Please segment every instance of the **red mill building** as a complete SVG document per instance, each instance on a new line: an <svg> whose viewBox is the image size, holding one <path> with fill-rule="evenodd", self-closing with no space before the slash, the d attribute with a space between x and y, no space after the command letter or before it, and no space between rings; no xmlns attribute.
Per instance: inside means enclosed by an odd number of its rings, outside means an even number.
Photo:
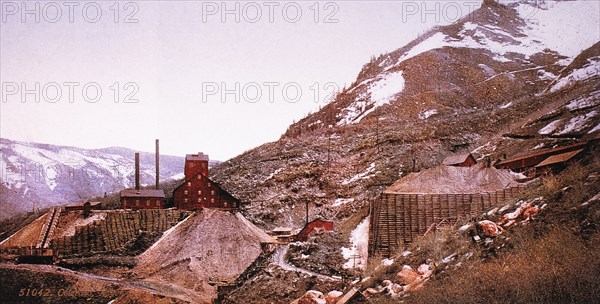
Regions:
<svg viewBox="0 0 600 304"><path fill-rule="evenodd" d="M208 178L208 164L209 160L208 155L199 152L197 155L186 155L184 174L185 175L184 182L173 191L174 206L180 209L190 210L202 208L239 208L239 201L227 192L217 183Z"/></svg>

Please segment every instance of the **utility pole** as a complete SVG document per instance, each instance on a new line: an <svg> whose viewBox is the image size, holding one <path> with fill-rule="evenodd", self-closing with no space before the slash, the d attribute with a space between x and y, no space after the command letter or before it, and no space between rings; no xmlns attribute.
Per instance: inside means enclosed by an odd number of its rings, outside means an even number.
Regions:
<svg viewBox="0 0 600 304"><path fill-rule="evenodd" d="M306 208L306 219L305 226L308 225L309 215L309 203L307 200L305 204Z"/></svg>
<svg viewBox="0 0 600 304"><path fill-rule="evenodd" d="M377 153L379 156L380 151L379 140L379 117L380 119L379 115L377 118L376 127L376 141Z"/></svg>

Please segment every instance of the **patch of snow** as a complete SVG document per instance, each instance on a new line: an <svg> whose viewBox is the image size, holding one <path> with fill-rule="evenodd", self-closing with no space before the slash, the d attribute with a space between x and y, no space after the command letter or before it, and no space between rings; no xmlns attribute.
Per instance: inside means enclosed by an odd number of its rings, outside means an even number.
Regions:
<svg viewBox="0 0 600 304"><path fill-rule="evenodd" d="M550 72L546 71L543 69L539 70L538 71L538 77L543 80L552 80L556 78L557 76Z"/></svg>
<svg viewBox="0 0 600 304"><path fill-rule="evenodd" d="M486 213L484 213L488 216L491 216L497 213L499 209L500 208L495 207L497 208L494 208L490 210Z"/></svg>
<svg viewBox="0 0 600 304"><path fill-rule="evenodd" d="M419 119L423 120L428 118L438 113L438 110L436 109L429 109L431 110L427 110L423 112L422 112L418 115Z"/></svg>
<svg viewBox="0 0 600 304"><path fill-rule="evenodd" d="M279 168L276 170L268 176L265 180L265 181L271 179L276 175L282 171L283 169L284 168Z"/></svg>
<svg viewBox="0 0 600 304"><path fill-rule="evenodd" d="M332 205L332 207L337 207L345 204L350 203L354 201L354 198L337 198Z"/></svg>
<svg viewBox="0 0 600 304"><path fill-rule="evenodd" d="M600 16L598 13L600 10L600 1L545 1L546 7L541 8L530 4L520 4L517 10L521 18L527 23L527 27L522 29L523 33L530 37L531 40L537 40L541 42L550 49L556 51L562 55L574 58L584 50L595 44L600 36Z"/></svg>
<svg viewBox="0 0 600 304"><path fill-rule="evenodd" d="M171 180L179 180L184 179L185 176L183 172L178 174L177 174L170 177L168 178Z"/></svg>
<svg viewBox="0 0 600 304"><path fill-rule="evenodd" d="M578 98L571 101L566 105L566 108L571 111L577 110L589 107L595 106L600 104L600 91L596 91L587 96Z"/></svg>
<svg viewBox="0 0 600 304"><path fill-rule="evenodd" d="M597 125L592 129L589 131L588 130L588 134L590 134L595 132L600 131L600 124Z"/></svg>
<svg viewBox="0 0 600 304"><path fill-rule="evenodd" d="M505 109L510 107L511 105L512 107L513 102L509 102L505 104L499 106L500 109Z"/></svg>
<svg viewBox="0 0 600 304"><path fill-rule="evenodd" d="M454 253L440 260L440 264L446 264L453 260L457 255L457 253Z"/></svg>
<svg viewBox="0 0 600 304"><path fill-rule="evenodd" d="M512 205L509 204L505 205L498 210L499 213L502 213L510 208L511 206Z"/></svg>
<svg viewBox="0 0 600 304"><path fill-rule="evenodd" d="M542 143L539 144L532 148L532 150L536 150L544 147L545 145Z"/></svg>
<svg viewBox="0 0 600 304"><path fill-rule="evenodd" d="M587 127L589 120L598 115L596 111L593 111L586 114L579 115L575 117L572 118L567 124L562 131L557 134L565 134L575 132L579 132L583 130L583 129Z"/></svg>
<svg viewBox="0 0 600 304"><path fill-rule="evenodd" d="M362 220L352 232L351 231L350 238L351 248L341 247L342 255L347 261L343 266L344 269L349 269L354 268L365 269L366 267L368 255L368 245L369 225L370 221L369 217Z"/></svg>
<svg viewBox="0 0 600 304"><path fill-rule="evenodd" d="M462 226L461 226L458 230L462 232L466 231L472 227L472 225L470 224L466 224Z"/></svg>
<svg viewBox="0 0 600 304"><path fill-rule="evenodd" d="M372 174L371 174L375 169L375 163L371 163L369 167L364 171L360 173L357 174L351 178L342 182L342 185L347 185L361 179L366 179L370 178Z"/></svg>
<svg viewBox="0 0 600 304"><path fill-rule="evenodd" d="M600 56L596 56L588 59L588 63L579 69L575 69L555 83L550 89L550 92L555 92L566 87L570 87L572 85L576 82L585 80L590 78L596 76L600 75Z"/></svg>
<svg viewBox="0 0 600 304"><path fill-rule="evenodd" d="M539 134L544 135L552 134L558 127L559 125L562 121L562 119L558 119L550 123L541 129L539 130Z"/></svg>
<svg viewBox="0 0 600 304"><path fill-rule="evenodd" d="M381 265L386 266L390 266L394 264L394 259L390 258L386 258L381 261Z"/></svg>
<svg viewBox="0 0 600 304"><path fill-rule="evenodd" d="M362 94L358 96L357 100L353 102L343 110L341 111L343 118L336 125L343 125L360 122L365 117L381 106L389 103L397 94L402 92L404 88L405 82L402 71L384 74L375 81L370 84L366 94ZM366 96L371 96L367 101Z"/></svg>
<svg viewBox="0 0 600 304"><path fill-rule="evenodd" d="M412 48L402 56L398 60L396 64L397 65L404 61L428 51L446 46L445 39L448 37L444 34L439 32L421 42Z"/></svg>

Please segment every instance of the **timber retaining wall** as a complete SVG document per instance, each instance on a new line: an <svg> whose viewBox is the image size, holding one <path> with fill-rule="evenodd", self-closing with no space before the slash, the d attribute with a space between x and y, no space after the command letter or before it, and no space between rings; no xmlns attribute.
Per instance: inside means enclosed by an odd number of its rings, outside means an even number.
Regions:
<svg viewBox="0 0 600 304"><path fill-rule="evenodd" d="M155 209L153 210L143 210L131 211L127 210L109 211L101 211L106 214L104 219L96 220L89 224L84 226L76 226L74 235L68 236L58 237L52 240L51 247L58 256L66 256L79 255L97 252L109 252L117 250L121 248L127 243L135 239L141 232L156 233L161 233L175 225L187 215L187 212L174 209Z"/></svg>
<svg viewBox="0 0 600 304"><path fill-rule="evenodd" d="M434 226L443 223L453 224L460 217L473 216L481 213L505 201L515 198L525 187L519 186L499 190L494 192L471 194L418 194L402 193L398 194L384 193L375 201L371 205L371 222L369 234L369 255L381 255L389 257L404 246L409 244L417 237L423 235Z"/></svg>

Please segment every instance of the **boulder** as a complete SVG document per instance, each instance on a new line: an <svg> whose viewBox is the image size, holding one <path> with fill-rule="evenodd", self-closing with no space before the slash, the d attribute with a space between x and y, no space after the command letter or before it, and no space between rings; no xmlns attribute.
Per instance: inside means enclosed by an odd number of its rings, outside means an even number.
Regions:
<svg viewBox="0 0 600 304"><path fill-rule="evenodd" d="M327 304L327 300L326 300L324 295L321 292L313 290L309 290L301 297L297 300L296 299L295 303L300 304Z"/></svg>
<svg viewBox="0 0 600 304"><path fill-rule="evenodd" d="M527 220L528 219L532 218L535 214L539 213L541 209L537 206L530 206L523 211L523 218Z"/></svg>
<svg viewBox="0 0 600 304"><path fill-rule="evenodd" d="M500 234L500 230L497 224L491 221L487 220L484 220L477 223L478 229L480 231L486 236L496 236Z"/></svg>
<svg viewBox="0 0 600 304"><path fill-rule="evenodd" d="M417 269L418 273L424 278L429 278L433 273L433 272L431 268L428 264L421 264Z"/></svg>
<svg viewBox="0 0 600 304"><path fill-rule="evenodd" d="M404 265L402 270L396 274L395 281L402 285L406 285L410 284L419 278L419 274L409 266L408 265Z"/></svg>
<svg viewBox="0 0 600 304"><path fill-rule="evenodd" d="M336 304L343 294L342 292L338 291L331 291L325 295L325 299L327 304Z"/></svg>

